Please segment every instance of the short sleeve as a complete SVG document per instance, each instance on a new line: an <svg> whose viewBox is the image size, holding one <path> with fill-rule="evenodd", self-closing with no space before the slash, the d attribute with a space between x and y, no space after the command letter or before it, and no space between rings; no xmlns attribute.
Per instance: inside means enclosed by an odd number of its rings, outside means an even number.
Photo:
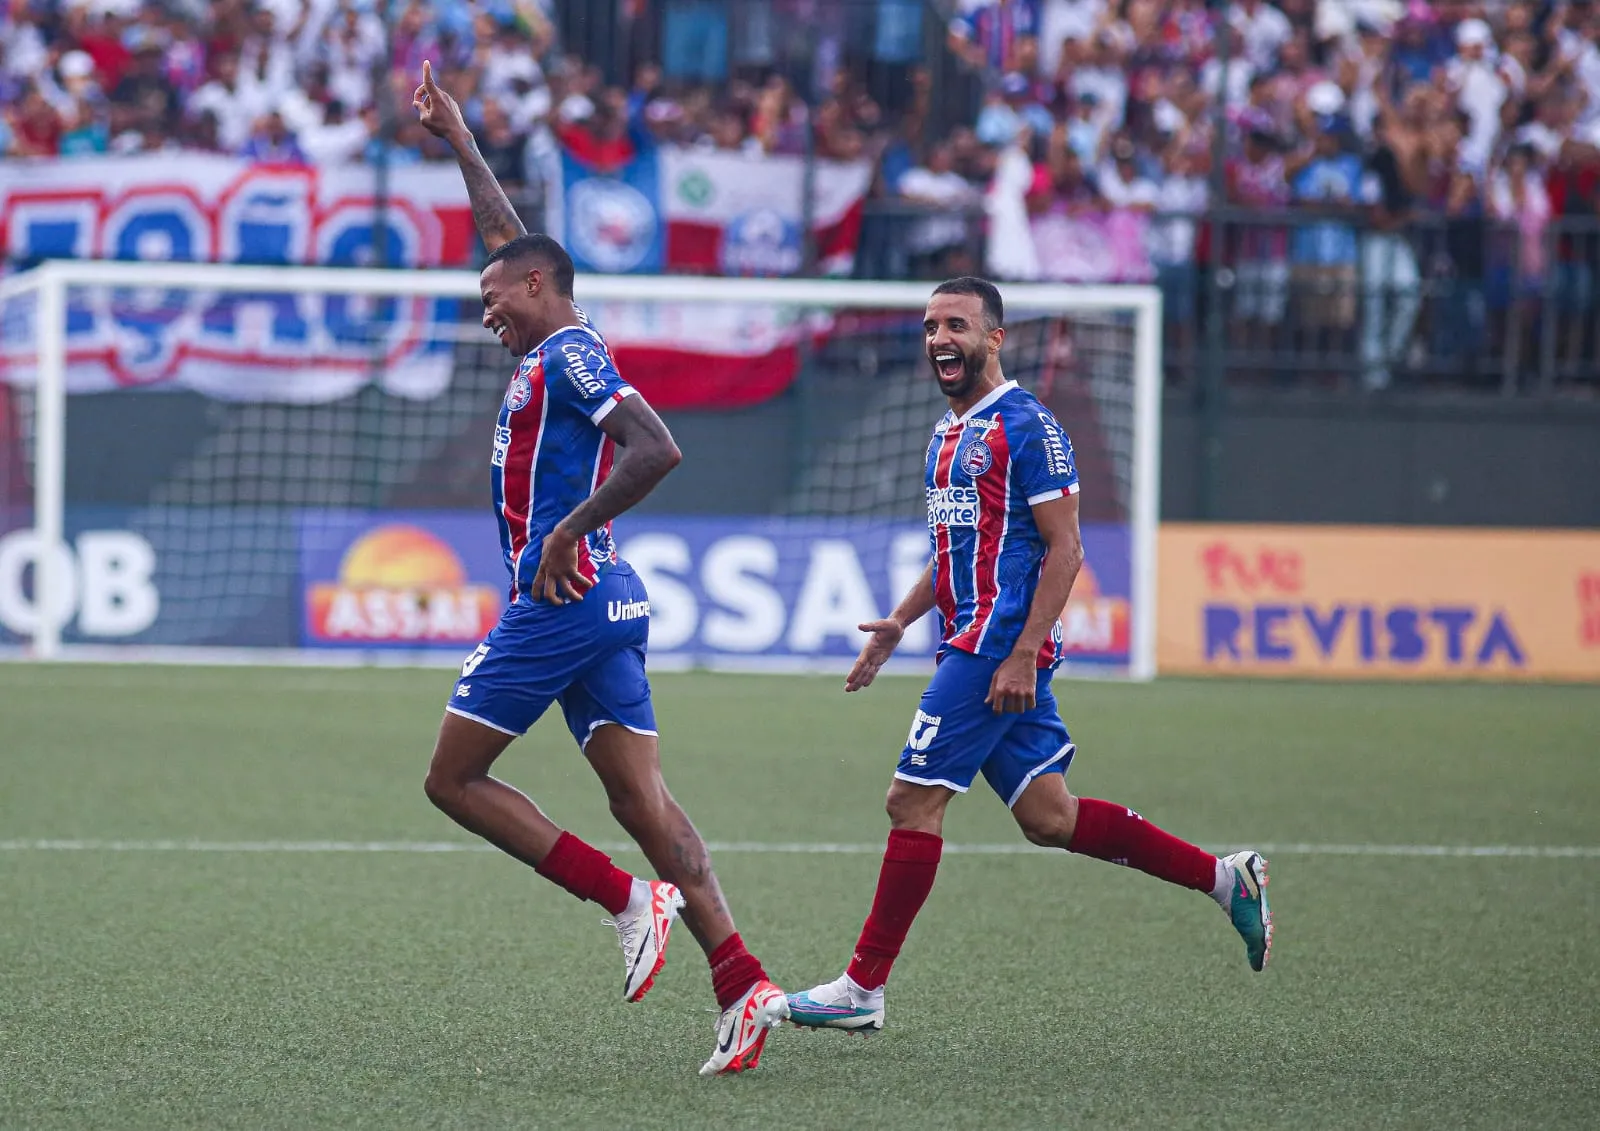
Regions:
<svg viewBox="0 0 1600 1131"><path fill-rule="evenodd" d="M547 387L552 400L570 405L580 410L597 426L620 402L637 392L622 379L602 342L588 333L581 331L564 335L546 347Z"/></svg>
<svg viewBox="0 0 1600 1131"><path fill-rule="evenodd" d="M1067 495L1077 494L1080 489L1072 444L1066 432L1048 410L1038 409L1034 415L1023 420L1013 443L1012 459L1013 481L1031 506Z"/></svg>

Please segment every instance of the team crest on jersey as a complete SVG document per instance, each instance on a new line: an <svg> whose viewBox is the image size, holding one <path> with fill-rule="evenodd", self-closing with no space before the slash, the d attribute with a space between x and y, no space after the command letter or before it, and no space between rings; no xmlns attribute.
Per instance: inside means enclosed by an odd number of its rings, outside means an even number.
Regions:
<svg viewBox="0 0 1600 1131"><path fill-rule="evenodd" d="M532 393L531 382L520 368L506 391L505 402L507 409L512 412L518 411L525 407L531 401Z"/></svg>
<svg viewBox="0 0 1600 1131"><path fill-rule="evenodd" d="M993 464L992 451L984 440L974 440L965 447L961 456L960 466L962 471L974 478L986 472Z"/></svg>

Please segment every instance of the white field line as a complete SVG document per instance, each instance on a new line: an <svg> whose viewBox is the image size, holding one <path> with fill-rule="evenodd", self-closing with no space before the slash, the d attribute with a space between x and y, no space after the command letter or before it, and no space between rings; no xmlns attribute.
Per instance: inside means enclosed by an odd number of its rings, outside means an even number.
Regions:
<svg viewBox="0 0 1600 1131"><path fill-rule="evenodd" d="M435 854L497 852L485 843L460 841L388 841L268 840L248 841L73 839L0 839L0 852L145 852L362 854ZM1248 846L1267 855L1471 858L1569 858L1600 859L1600 846L1572 845L1450 845L1261 843ZM882 855L883 843L712 841L708 849L717 854ZM1057 851L1020 842L987 844L946 843L943 852L949 855L1031 855ZM599 842L596 846L610 853L636 851L628 842Z"/></svg>

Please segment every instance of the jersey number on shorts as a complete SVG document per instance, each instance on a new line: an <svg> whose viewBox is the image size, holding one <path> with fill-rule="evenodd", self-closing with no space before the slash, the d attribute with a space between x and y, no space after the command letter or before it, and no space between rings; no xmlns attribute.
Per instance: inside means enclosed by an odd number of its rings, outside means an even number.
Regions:
<svg viewBox="0 0 1600 1131"><path fill-rule="evenodd" d="M463 662L460 675L464 678L472 674L488 654L490 647L486 644L480 644Z"/></svg>
<svg viewBox="0 0 1600 1131"><path fill-rule="evenodd" d="M937 735L943 716L931 716L918 709L907 742L909 749L920 751L928 749Z"/></svg>

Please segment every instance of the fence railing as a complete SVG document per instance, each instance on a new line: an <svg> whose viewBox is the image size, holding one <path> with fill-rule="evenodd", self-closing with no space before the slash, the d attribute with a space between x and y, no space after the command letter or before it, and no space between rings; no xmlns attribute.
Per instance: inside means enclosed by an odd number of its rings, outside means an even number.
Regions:
<svg viewBox="0 0 1600 1131"><path fill-rule="evenodd" d="M1600 216L1562 216L1532 230L1480 217L1423 216L1399 230L1381 230L1363 217L1305 210L1229 211L1196 216L1152 215L1150 232L1166 232L1171 224L1193 225L1193 255L1179 258L1152 240L1149 276L1163 291L1168 386L1197 388L1209 380L1235 386L1383 389L1443 387L1514 394L1600 394ZM945 210L891 197L867 202L855 274L863 278L940 278L989 263L987 218L981 206Z"/></svg>

